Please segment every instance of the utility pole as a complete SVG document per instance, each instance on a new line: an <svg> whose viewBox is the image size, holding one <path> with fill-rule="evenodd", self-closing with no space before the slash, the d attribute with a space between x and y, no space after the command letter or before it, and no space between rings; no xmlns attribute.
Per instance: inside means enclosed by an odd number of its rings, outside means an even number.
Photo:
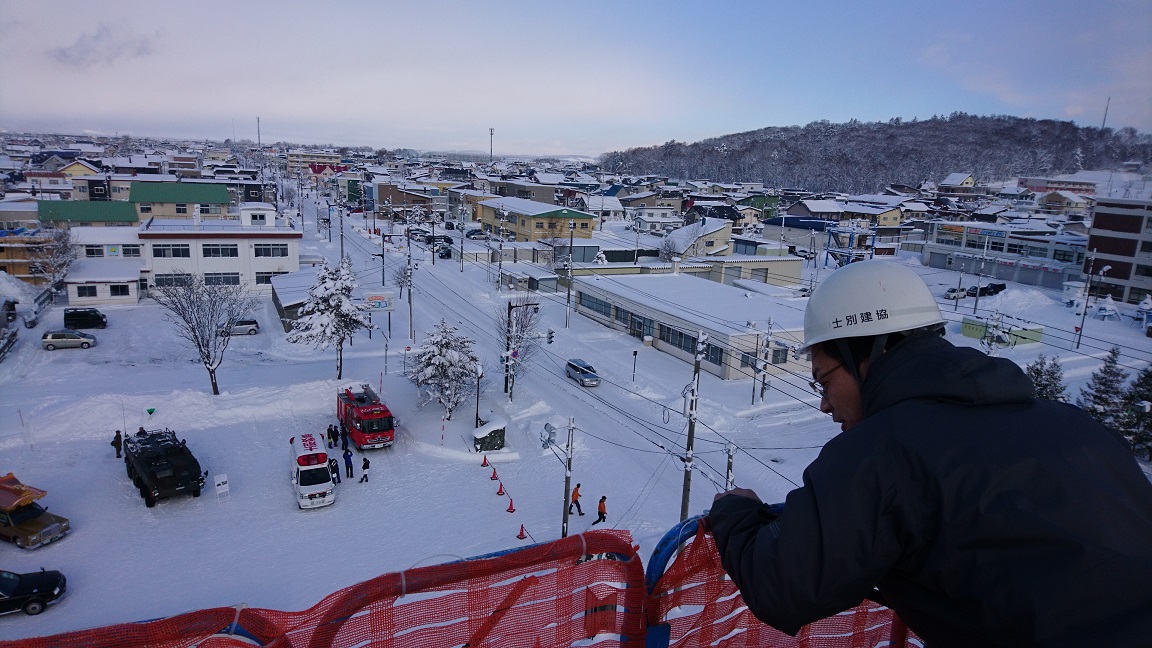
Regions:
<svg viewBox="0 0 1152 648"><path fill-rule="evenodd" d="M408 253L408 259L407 272L409 317L410 323L410 338L414 343L415 339L414 332L413 309L414 275L414 269L411 254L411 248L409 244Z"/></svg>
<svg viewBox="0 0 1152 648"><path fill-rule="evenodd" d="M700 373L707 337L704 332L700 330L696 348L693 380L684 391L687 401L688 431L684 461L684 474L682 502L680 516L680 521L686 520L688 516L692 472L693 468L693 451L697 406L698 402Z"/></svg>
<svg viewBox="0 0 1152 648"><path fill-rule="evenodd" d="M755 404L758 380L761 369L759 357L760 355L760 334L757 332L756 343L756 349L753 358L753 379L752 383L753 387L751 405Z"/></svg>
<svg viewBox="0 0 1152 648"><path fill-rule="evenodd" d="M575 220L570 220L568 225L570 233L570 239L568 251L567 276L568 281L567 292L567 302L566 311L565 328L568 328L570 323L571 303L572 280L573 276L574 254L573 246L574 240Z"/></svg>
<svg viewBox="0 0 1152 648"><path fill-rule="evenodd" d="M725 485L725 491L735 489L733 467L736 450L736 445L729 444L726 449L727 455L727 465Z"/></svg>
<svg viewBox="0 0 1152 648"><path fill-rule="evenodd" d="M1083 328L1086 322L1086 315L1088 308L1088 300L1090 296L1092 282L1094 269L1094 261L1097 250L1094 248L1089 258L1089 262L1088 281L1085 286L1084 298L1082 304L1082 319L1077 331L1077 336L1075 348L1079 350L1081 341Z"/></svg>
<svg viewBox="0 0 1152 648"><path fill-rule="evenodd" d="M963 283L963 272L962 269L959 273L959 276L957 290L959 291L963 289L962 285ZM958 293L954 302L954 312L958 312L958 305L960 301L960 294Z"/></svg>
<svg viewBox="0 0 1152 648"><path fill-rule="evenodd" d="M569 512L571 485L573 450L574 422L574 417L569 417L568 436L566 452L566 463L563 510L562 529L561 537L567 537L569 518Z"/></svg>
<svg viewBox="0 0 1152 648"><path fill-rule="evenodd" d="M509 399L512 399L510 385L511 369L513 361L512 354L513 324L512 315L514 309L529 306L533 307L538 311L539 307L539 303L534 303L514 304L510 301L507 305L506 334L505 373L504 392L509 394Z"/></svg>
<svg viewBox="0 0 1152 648"><path fill-rule="evenodd" d="M489 159L490 165L493 161L493 152L494 132L494 128L489 127L490 135L490 161Z"/></svg>
<svg viewBox="0 0 1152 648"><path fill-rule="evenodd" d="M340 226L339 230L340 238L340 253L342 260L345 254L344 249L344 210L342 206L338 205L337 207L340 220Z"/></svg>

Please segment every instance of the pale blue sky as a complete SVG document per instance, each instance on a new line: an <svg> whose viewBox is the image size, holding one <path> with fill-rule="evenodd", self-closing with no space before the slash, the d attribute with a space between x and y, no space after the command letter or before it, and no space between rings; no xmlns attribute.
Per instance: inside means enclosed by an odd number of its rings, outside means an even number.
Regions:
<svg viewBox="0 0 1152 648"><path fill-rule="evenodd" d="M1107 125L1152 132L1152 1L1102 0L925 2L609 1L237 2L97 2L0 0L0 129L203 138L256 138L256 117L261 117L261 141L488 152L490 127L495 129L495 154L598 154L608 151L816 121L922 119L959 112L1059 119L1099 127L1110 96Z"/></svg>

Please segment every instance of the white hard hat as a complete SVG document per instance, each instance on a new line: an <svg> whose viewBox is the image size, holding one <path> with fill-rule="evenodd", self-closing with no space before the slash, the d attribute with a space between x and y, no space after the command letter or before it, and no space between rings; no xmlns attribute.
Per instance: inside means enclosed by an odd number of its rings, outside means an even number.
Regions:
<svg viewBox="0 0 1152 648"><path fill-rule="evenodd" d="M869 336L906 331L944 323L944 319L934 298L926 285L915 272L896 263L874 259L852 263L836 270L820 283L813 292L806 307L804 321L804 352L819 343L836 339Z"/></svg>

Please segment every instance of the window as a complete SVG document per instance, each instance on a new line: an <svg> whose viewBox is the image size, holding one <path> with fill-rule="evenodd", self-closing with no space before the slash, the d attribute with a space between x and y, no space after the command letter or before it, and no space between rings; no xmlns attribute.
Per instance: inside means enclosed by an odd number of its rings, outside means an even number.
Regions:
<svg viewBox="0 0 1152 648"><path fill-rule="evenodd" d="M747 352L742 352L740 360L740 367L743 368L754 367L756 363L756 359L755 355Z"/></svg>
<svg viewBox="0 0 1152 648"><path fill-rule="evenodd" d="M176 203L175 208L177 214L188 214L188 209L187 204L183 203Z"/></svg>
<svg viewBox="0 0 1152 648"><path fill-rule="evenodd" d="M544 222L540 221L536 221L535 224L536 229L544 229Z"/></svg>
<svg viewBox="0 0 1152 648"><path fill-rule="evenodd" d="M221 212L219 206L212 205L208 204L200 204L200 214L220 214Z"/></svg>
<svg viewBox="0 0 1152 648"><path fill-rule="evenodd" d="M705 342L705 353L704 360L713 364L720 366L723 362L723 352L722 348Z"/></svg>
<svg viewBox="0 0 1152 648"><path fill-rule="evenodd" d="M190 258L190 244L153 244L153 258Z"/></svg>
<svg viewBox="0 0 1152 648"><path fill-rule="evenodd" d="M1024 245L1017 243L1008 243L1006 251L1011 254L1024 254Z"/></svg>
<svg viewBox="0 0 1152 648"><path fill-rule="evenodd" d="M251 214L251 221L253 225L262 225L266 224L266 214L262 212L255 212Z"/></svg>
<svg viewBox="0 0 1152 648"><path fill-rule="evenodd" d="M1145 254L1152 253L1152 241L1142 241L1140 245L1140 252ZM1152 219L1149 220L1152 222Z"/></svg>
<svg viewBox="0 0 1152 648"><path fill-rule="evenodd" d="M142 202L138 204L140 214L148 214L152 213L152 203L147 203Z"/></svg>
<svg viewBox="0 0 1152 648"><path fill-rule="evenodd" d="M715 243L715 240L710 240L710 239L705 241L705 247L713 247Z"/></svg>
<svg viewBox="0 0 1152 648"><path fill-rule="evenodd" d="M585 230L589 228L589 224L587 222L584 222L580 223L580 229L584 229Z"/></svg>
<svg viewBox="0 0 1152 648"><path fill-rule="evenodd" d="M615 310L615 319L616 321L626 325L631 321L631 312L618 306Z"/></svg>
<svg viewBox="0 0 1152 648"><path fill-rule="evenodd" d="M272 282L272 277L283 274L287 274L287 272L257 272L255 276L255 283L258 285L270 285Z"/></svg>
<svg viewBox="0 0 1152 648"><path fill-rule="evenodd" d="M1074 251L1068 250L1054 250L1052 260L1064 262L1073 262L1075 257Z"/></svg>
<svg viewBox="0 0 1152 648"><path fill-rule="evenodd" d="M111 294L114 297L126 297L130 295L129 288L128 284L114 284L110 286Z"/></svg>
<svg viewBox="0 0 1152 648"><path fill-rule="evenodd" d="M238 257L238 246L235 244L203 244L203 257L208 258L233 257Z"/></svg>
<svg viewBox="0 0 1152 648"><path fill-rule="evenodd" d="M182 285L188 282L189 275L171 274L156 274L154 280L154 287L168 287Z"/></svg>
<svg viewBox="0 0 1152 648"><path fill-rule="evenodd" d="M88 189L87 185L82 184L77 187L80 193L87 193Z"/></svg>
<svg viewBox="0 0 1152 648"><path fill-rule="evenodd" d="M1142 265L1137 264L1135 267L1134 275L1141 277L1152 277L1152 266Z"/></svg>
<svg viewBox="0 0 1152 648"><path fill-rule="evenodd" d="M254 256L258 258L261 257L288 257L288 244L254 244Z"/></svg>
<svg viewBox="0 0 1152 648"><path fill-rule="evenodd" d="M85 245L85 256L88 258L99 258L104 256L104 247L100 245Z"/></svg>
<svg viewBox="0 0 1152 648"><path fill-rule="evenodd" d="M577 295L578 304L582 305L591 310L607 317L611 317L611 312L612 308L610 303L591 296L579 291Z"/></svg>
<svg viewBox="0 0 1152 648"><path fill-rule="evenodd" d="M139 258L141 255L141 246L136 244L127 244L121 246L122 256L128 258Z"/></svg>
<svg viewBox="0 0 1152 648"><path fill-rule="evenodd" d="M551 230L555 230L556 228L556 224L554 221L550 221L549 223L548 221L548 229Z"/></svg>
<svg viewBox="0 0 1152 648"><path fill-rule="evenodd" d="M695 353L697 339L682 332L665 325L661 325L659 339L689 353Z"/></svg>
<svg viewBox="0 0 1152 648"><path fill-rule="evenodd" d="M772 349L770 364L785 364L788 360L788 353L789 349L786 347L777 347Z"/></svg>
<svg viewBox="0 0 1152 648"><path fill-rule="evenodd" d="M77 297L97 297L97 290L96 286L77 286Z"/></svg>
<svg viewBox="0 0 1152 648"><path fill-rule="evenodd" d="M240 286L240 277L239 273L204 273L204 282L206 286L219 285L223 285Z"/></svg>

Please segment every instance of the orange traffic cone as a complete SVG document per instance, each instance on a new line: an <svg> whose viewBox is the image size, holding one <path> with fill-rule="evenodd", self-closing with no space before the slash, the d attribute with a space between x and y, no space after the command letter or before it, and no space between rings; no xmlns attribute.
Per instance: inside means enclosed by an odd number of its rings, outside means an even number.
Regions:
<svg viewBox="0 0 1152 648"><path fill-rule="evenodd" d="M522 540L527 538L526 532L523 523L520 528L519 534L515 537Z"/></svg>
<svg viewBox="0 0 1152 648"><path fill-rule="evenodd" d="M507 508L507 512L511 513L515 512L515 509L513 504L513 500L509 497L509 507Z"/></svg>
<svg viewBox="0 0 1152 648"><path fill-rule="evenodd" d="M487 467L490 465L488 461L486 455L484 455L483 460L481 467Z"/></svg>
<svg viewBox="0 0 1152 648"><path fill-rule="evenodd" d="M502 480L499 485L499 488L496 494L499 496L505 495L505 492L502 485Z"/></svg>
<svg viewBox="0 0 1152 648"><path fill-rule="evenodd" d="M493 471L491 476L490 479L493 480L499 480L495 467L493 467Z"/></svg>

